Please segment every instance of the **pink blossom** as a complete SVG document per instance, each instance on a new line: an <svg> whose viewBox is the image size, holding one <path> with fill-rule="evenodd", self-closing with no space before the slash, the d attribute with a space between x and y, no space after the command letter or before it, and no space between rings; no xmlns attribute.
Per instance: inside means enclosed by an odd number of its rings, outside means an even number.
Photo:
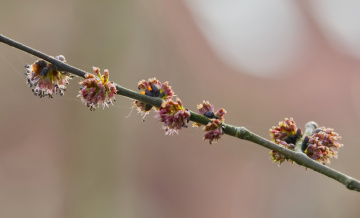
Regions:
<svg viewBox="0 0 360 218"><path fill-rule="evenodd" d="M174 133L178 133L178 132L182 127L186 127L190 117L190 112L185 109L184 108L179 98L178 97L175 103L173 100L169 100L163 103L163 104L159 110L157 116L155 116L160 118L160 122L164 122L164 128L166 131L166 135L171 135Z"/></svg>
<svg viewBox="0 0 360 218"><path fill-rule="evenodd" d="M311 158L323 164L325 164L330 163L329 157L330 158L334 157L337 158L337 151L334 150L334 148L338 148L344 146L337 141L341 139L341 136L332 129L330 128L321 127L321 128L316 129L311 136L307 138L306 144L306 148L304 152Z"/></svg>
<svg viewBox="0 0 360 218"><path fill-rule="evenodd" d="M96 75L90 74L86 74L85 79L79 83L82 87L77 97L80 97L83 103L84 102L91 110L95 110L95 107L99 107L100 104L102 104L104 108L115 101L115 96L114 96L117 91L116 86L113 82L109 81L109 72L106 68L104 71L104 75L101 75L99 68L93 66L93 70Z"/></svg>
<svg viewBox="0 0 360 218"><path fill-rule="evenodd" d="M274 126L269 130L272 141L279 145L279 146L292 150L294 150L296 142L301 139L302 135L301 129L298 129L293 119L294 118L287 119L289 118L285 118L285 121L283 121L279 122L279 126ZM275 162L279 162L279 166L280 165L286 160L287 160L291 162L294 162L284 157L285 156L275 151L270 151L271 159Z"/></svg>
<svg viewBox="0 0 360 218"><path fill-rule="evenodd" d="M207 132L204 137L204 140L206 140L208 139L210 144L212 144L213 141L217 142L221 137L224 133L223 131L223 127L221 121L218 119L211 119L211 123L210 121L204 128L204 132L205 130Z"/></svg>
<svg viewBox="0 0 360 218"><path fill-rule="evenodd" d="M38 60L31 65L26 65L27 70L25 74L27 77L27 81L32 90L36 96L42 97L49 96L49 98L52 98L54 93L57 94L58 92L61 96L63 95L69 80L71 77L67 74L63 72L57 70L55 66L43 60ZM66 61L64 56L60 55L54 58L65 63Z"/></svg>
<svg viewBox="0 0 360 218"><path fill-rule="evenodd" d="M199 114L200 114L207 117L211 119L217 119L221 121L222 122L224 122L224 115L227 113L225 109L222 108L214 112L214 106L207 101L204 100L202 104L198 105L197 106ZM199 127L202 126L202 125L198 123L195 123L191 126L195 127Z"/></svg>
<svg viewBox="0 0 360 218"><path fill-rule="evenodd" d="M151 78L147 81L143 80L139 81L138 85L138 89L143 91L140 93L151 97L157 97L161 98L165 100L168 100L172 98L174 94L171 88L172 87L168 85L168 82L162 83L158 80L155 78ZM140 101L136 101L132 104L137 108L138 112L144 115L144 117L148 114L151 109L153 108L152 105L149 105Z"/></svg>

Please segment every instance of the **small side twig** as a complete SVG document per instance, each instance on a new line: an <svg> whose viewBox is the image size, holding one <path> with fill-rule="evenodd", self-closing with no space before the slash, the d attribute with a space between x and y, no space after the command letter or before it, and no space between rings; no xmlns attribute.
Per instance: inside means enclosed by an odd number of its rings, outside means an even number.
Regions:
<svg viewBox="0 0 360 218"><path fill-rule="evenodd" d="M336 180L345 185L348 189L360 192L360 181L357 180L349 176L317 162L308 157L299 149L293 151L280 146L248 130L244 127L239 127L223 124L224 133L231 136L237 137L237 138L249 141L275 151L281 154L285 155L285 157L294 161L298 164L318 172L331 178ZM87 72L60 61L48 55L17 42L0 34L0 41L6 44L45 60L57 67L58 70L68 72L80 77L85 78L85 75L89 73ZM128 89L118 85L116 85L118 95L120 95L135 99L158 108L160 108L163 102L161 98L150 97ZM194 122L206 125L210 122L210 119L197 113L190 111L191 115L190 120Z"/></svg>

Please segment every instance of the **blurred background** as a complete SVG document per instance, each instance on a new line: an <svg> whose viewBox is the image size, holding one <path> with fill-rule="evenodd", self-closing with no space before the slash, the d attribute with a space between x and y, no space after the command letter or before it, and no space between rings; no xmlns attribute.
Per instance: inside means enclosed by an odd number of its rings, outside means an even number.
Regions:
<svg viewBox="0 0 360 218"><path fill-rule="evenodd" d="M227 123L246 127L262 136L269 138L269 128L288 117L293 117L300 129L312 119L321 126L332 127L343 137L338 159L333 159L330 166L360 180L360 148L359 144L360 114L360 2L327 0L310 1L264 0L228 0L218 1L212 0L84 1L44 1L2 0L0 10L0 33L53 56L63 54L70 64L87 71L96 66L110 71L110 79L135 91L139 80L155 77L162 81L168 81L177 95L190 110L196 110L196 105L207 99L215 105L215 110L224 107L228 113L225 117ZM269 160L269 150L252 143L225 136L215 145L202 140L203 134L201 129L188 128L173 136L165 136L160 123L150 113L145 120L134 110L129 117L133 100L118 96L115 106L90 112L76 97L79 90L78 77L72 80L64 96L41 99L33 95L26 82L24 65L33 63L36 58L1 43L0 48L0 100L0 217L18 218L29 217L43 218L142 217L214 218L219 217L360 217L360 194L346 189L343 185L318 173L286 162L280 168Z"/></svg>

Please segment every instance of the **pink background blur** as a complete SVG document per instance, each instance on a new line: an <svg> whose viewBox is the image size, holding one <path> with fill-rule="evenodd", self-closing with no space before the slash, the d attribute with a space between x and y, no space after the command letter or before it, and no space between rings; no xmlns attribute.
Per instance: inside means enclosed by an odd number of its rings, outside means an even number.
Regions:
<svg viewBox="0 0 360 218"><path fill-rule="evenodd" d="M110 79L135 91L139 80L155 77L162 81L168 81L187 108L194 110L202 100L208 100L215 105L215 109L222 107L227 110L226 123L240 125L268 138L268 130L286 117L293 117L300 128L312 119L322 126L332 127L343 136L344 147L339 151L339 159L331 160L330 166L360 180L360 4L355 1L295 1L275 0L271 3L265 0L247 1L226 0L221 4L217 1L190 0L106 1L32 1L15 0L0 2L0 33L53 56L63 54L70 64L87 71L96 66L110 71ZM285 162L280 168L269 160L269 150L255 144L225 136L219 143L212 145L202 140L203 132L199 129L188 128L173 136L165 136L160 123L149 115L144 123L135 109L129 117L132 100L118 96L114 107L90 112L76 97L79 90L78 78L73 79L63 97L56 96L52 99L35 97L25 82L25 64L34 62L36 58L1 43L0 48L0 217L9 218L88 218L97 217L176 218L295 217L360 217L360 194L346 189L343 185L316 172Z"/></svg>

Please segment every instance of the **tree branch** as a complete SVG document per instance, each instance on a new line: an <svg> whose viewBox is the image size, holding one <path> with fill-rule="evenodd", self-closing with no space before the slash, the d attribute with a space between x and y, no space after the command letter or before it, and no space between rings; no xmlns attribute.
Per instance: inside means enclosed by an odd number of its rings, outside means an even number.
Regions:
<svg viewBox="0 0 360 218"><path fill-rule="evenodd" d="M299 148L294 151L282 147L250 131L243 127L238 127L226 124L223 124L225 134L249 141L275 151L294 161L298 164L318 172L331 178L336 180L345 185L348 189L360 192L360 181L357 180L349 176L317 162L305 155ZM68 72L80 77L85 78L85 75L89 73L87 72L60 61L48 55L17 42L0 34L0 41L6 44L45 60L57 67L59 71L63 71ZM156 98L141 94L118 85L116 85L117 90L117 94L141 101L147 104L160 108L163 101L161 98ZM191 111L189 111L191 114L190 119L191 121L205 125L210 122L210 119L206 117Z"/></svg>

